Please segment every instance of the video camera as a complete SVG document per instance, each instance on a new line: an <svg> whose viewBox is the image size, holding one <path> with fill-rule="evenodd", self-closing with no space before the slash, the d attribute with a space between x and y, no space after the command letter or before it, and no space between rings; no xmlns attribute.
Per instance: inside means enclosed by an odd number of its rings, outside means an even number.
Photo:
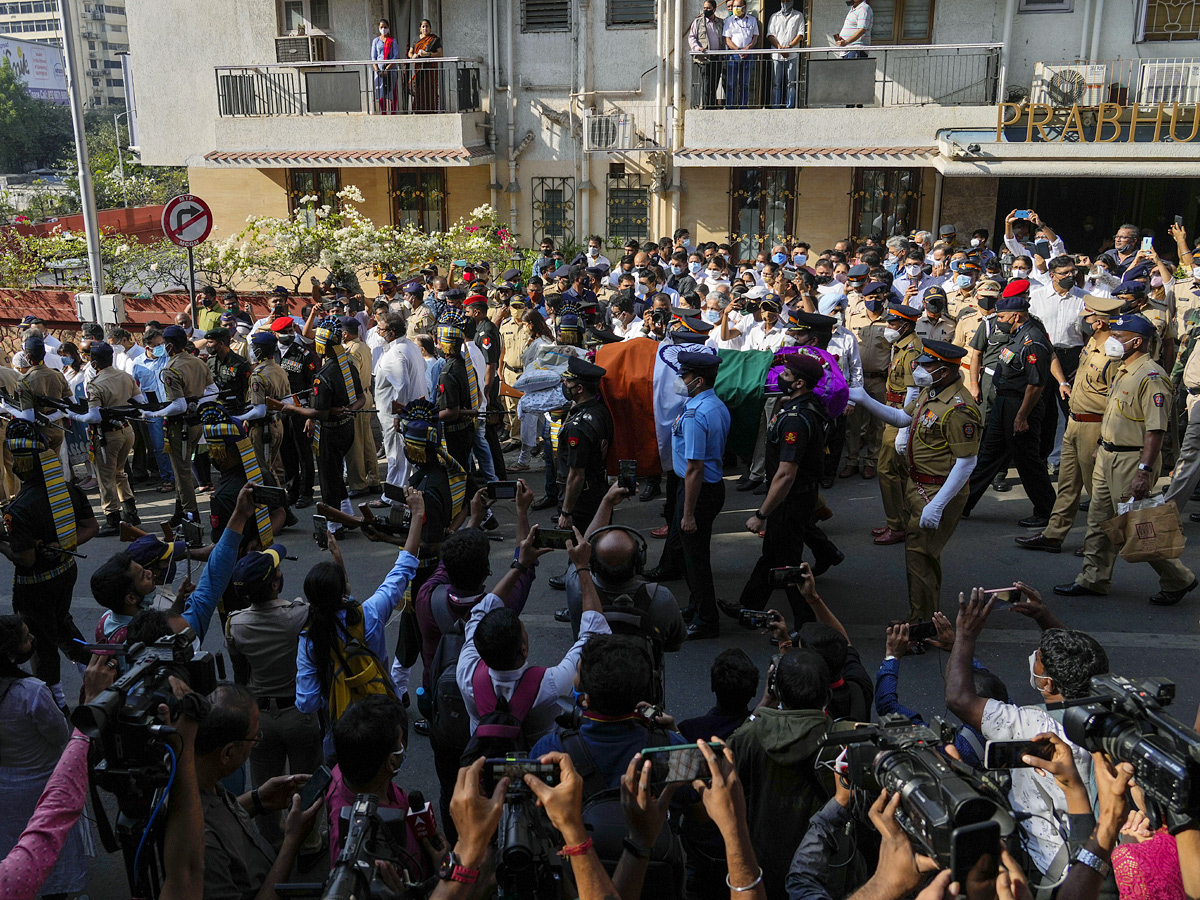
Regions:
<svg viewBox="0 0 1200 900"><path fill-rule="evenodd" d="M557 854L557 834L543 811L538 807L532 789L524 783L523 774L531 773L551 784L557 783L557 766L547 767L533 759L489 759L485 767L485 784L495 784L502 776L510 779L497 833L496 876L499 897L503 900L545 900L565 896L563 860Z"/></svg>
<svg viewBox="0 0 1200 900"><path fill-rule="evenodd" d="M118 796L123 813L134 817L142 810L149 815L148 805L157 789L167 785L170 775L170 767L162 740L174 730L159 722L156 712L161 703L173 710L178 702L167 680L174 674L200 695L205 697L215 689L217 682L215 659L210 652L193 650L194 633L190 628L162 638L152 644L106 645L88 648L126 656L128 667L125 673L91 703L74 709L70 720L82 733L101 742L104 759L92 770L95 785Z"/></svg>
<svg viewBox="0 0 1200 900"><path fill-rule="evenodd" d="M1129 761L1134 767L1136 780L1143 793L1161 808L1171 833L1176 833L1200 815L1200 734L1163 711L1175 699L1175 683L1163 678L1153 677L1136 680L1109 673L1090 678L1092 696L1060 704L1066 709L1063 722L1068 739L1091 752L1102 752L1115 764Z"/></svg>
<svg viewBox="0 0 1200 900"><path fill-rule="evenodd" d="M1003 786L991 780L992 776L942 754L942 746L951 742L928 726L915 724L902 714L883 715L879 724L828 734L823 746L847 746L847 778L853 786L875 792L885 789L902 797L895 818L920 852L935 860L940 870L954 866L954 851L959 835L972 833L983 823L996 822L994 858L1000 859L999 838L1014 831L1015 823L1005 803Z"/></svg>

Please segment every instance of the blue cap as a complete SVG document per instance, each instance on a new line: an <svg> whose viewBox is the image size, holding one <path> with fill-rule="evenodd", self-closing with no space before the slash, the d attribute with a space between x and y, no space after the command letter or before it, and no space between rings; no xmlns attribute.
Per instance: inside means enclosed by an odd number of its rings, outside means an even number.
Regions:
<svg viewBox="0 0 1200 900"><path fill-rule="evenodd" d="M922 311L907 305L898 303L894 303L889 305L887 312L887 317L905 319L914 322L920 317Z"/></svg>
<svg viewBox="0 0 1200 900"><path fill-rule="evenodd" d="M445 292L445 301L461 301L465 300L466 296L465 290L458 288L453 288Z"/></svg>
<svg viewBox="0 0 1200 900"><path fill-rule="evenodd" d="M103 342L93 342L90 353L92 362L107 365L111 365L113 361L113 349L110 344Z"/></svg>
<svg viewBox="0 0 1200 900"><path fill-rule="evenodd" d="M1003 296L995 303L995 308L997 312L1027 312L1030 307L1029 298L1027 294L1015 294L1008 296Z"/></svg>
<svg viewBox="0 0 1200 900"><path fill-rule="evenodd" d="M166 543L152 535L144 535L137 538L126 547L126 552L141 565L147 566L182 555L186 552L187 548L185 541Z"/></svg>
<svg viewBox="0 0 1200 900"><path fill-rule="evenodd" d="M890 288L885 283L877 281L872 281L865 285L861 290L861 294L868 295L881 291L886 292L884 293L890 292Z"/></svg>
<svg viewBox="0 0 1200 900"><path fill-rule="evenodd" d="M417 296L423 296L424 292L424 285L418 281L414 280L404 284L401 289L404 292L413 294Z"/></svg>
<svg viewBox="0 0 1200 900"><path fill-rule="evenodd" d="M165 340L187 340L189 336L187 331L181 327L176 325L169 325L163 331L163 336Z"/></svg>
<svg viewBox="0 0 1200 900"><path fill-rule="evenodd" d="M1144 295L1146 288L1146 283L1138 281L1123 280L1118 287L1112 291L1113 296L1126 295Z"/></svg>
<svg viewBox="0 0 1200 900"><path fill-rule="evenodd" d="M1117 331L1133 333L1152 338L1157 332L1153 324L1143 316L1135 314L1127 314L1111 320L1109 324L1110 331Z"/></svg>
<svg viewBox="0 0 1200 900"><path fill-rule="evenodd" d="M267 580L278 567L287 553L286 548L276 542L266 551L248 553L236 562L231 581L236 593L245 594Z"/></svg>
<svg viewBox="0 0 1200 900"><path fill-rule="evenodd" d="M1145 278L1149 277L1153 269L1151 263L1144 261L1127 269L1123 276L1123 280L1127 281Z"/></svg>
<svg viewBox="0 0 1200 900"><path fill-rule="evenodd" d="M250 338L251 344L255 346L277 346L278 341L276 336L273 332L266 330L260 330L252 334Z"/></svg>
<svg viewBox="0 0 1200 900"><path fill-rule="evenodd" d="M27 315L22 318L21 325L27 326L29 325L41 323L43 321L38 316L32 315Z"/></svg>
<svg viewBox="0 0 1200 900"><path fill-rule="evenodd" d="M864 279L869 276L870 270L868 265L860 263L850 267L847 274L847 279L852 280Z"/></svg>
<svg viewBox="0 0 1200 900"><path fill-rule="evenodd" d="M289 296L289 292L287 288L281 285L277 285L272 289L272 294L285 297Z"/></svg>
<svg viewBox="0 0 1200 900"><path fill-rule="evenodd" d="M721 363L721 357L714 352L695 351L690 350L678 352L676 359L681 367L688 369L712 369L718 367Z"/></svg>

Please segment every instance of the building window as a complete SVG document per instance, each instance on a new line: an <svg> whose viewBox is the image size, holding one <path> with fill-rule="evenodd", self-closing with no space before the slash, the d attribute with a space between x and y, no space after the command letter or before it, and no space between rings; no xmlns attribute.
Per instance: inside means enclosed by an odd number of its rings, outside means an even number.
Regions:
<svg viewBox="0 0 1200 900"><path fill-rule="evenodd" d="M893 236L910 234L916 228L921 188L921 170L896 168L876 169L859 168L855 170L855 181L852 195L852 236L858 241L874 236L885 240Z"/></svg>
<svg viewBox="0 0 1200 900"><path fill-rule="evenodd" d="M871 38L872 44L903 44L931 42L934 16L934 0L872 0L871 5L874 14Z"/></svg>
<svg viewBox="0 0 1200 900"><path fill-rule="evenodd" d="M307 30L328 32L330 27L329 0L283 0L280 10L281 34L298 33L302 26Z"/></svg>
<svg viewBox="0 0 1200 900"><path fill-rule="evenodd" d="M655 0L607 0L607 26L632 26L651 25L655 24Z"/></svg>
<svg viewBox="0 0 1200 900"><path fill-rule="evenodd" d="M552 237L560 248L575 243L575 223L574 178L564 177L535 177L532 181L533 196L532 203L534 234L534 242L538 243L545 238Z"/></svg>
<svg viewBox="0 0 1200 900"><path fill-rule="evenodd" d="M645 243L649 238L649 194L641 176L618 171L609 173L607 180L607 238L610 246L619 246L632 238Z"/></svg>
<svg viewBox="0 0 1200 900"><path fill-rule="evenodd" d="M1140 41L1167 42L1200 39L1200 4L1192 0L1140 0L1141 11L1139 37Z"/></svg>
<svg viewBox="0 0 1200 900"><path fill-rule="evenodd" d="M394 225L402 227L410 225L423 232L428 233L445 230L446 188L444 170L439 168L413 168L409 169L393 168L389 174L390 183L389 190L392 200Z"/></svg>
<svg viewBox="0 0 1200 900"><path fill-rule="evenodd" d="M287 169L287 180L289 208L293 213L300 207L302 198L310 198L303 204L310 212L326 204L334 209L338 206L337 192L341 189L340 178L340 170L333 168L322 168L318 169Z"/></svg>
<svg viewBox="0 0 1200 900"><path fill-rule="evenodd" d="M545 32L568 31L570 27L570 0L521 0L522 32Z"/></svg>
<svg viewBox="0 0 1200 900"><path fill-rule="evenodd" d="M1074 0L1019 0L1018 13L1058 12L1072 13Z"/></svg>
<svg viewBox="0 0 1200 900"><path fill-rule="evenodd" d="M733 229L730 241L737 246L737 258L753 260L760 250L790 239L796 200L797 169L790 167L773 168L745 168L733 169L731 175L731 218Z"/></svg>

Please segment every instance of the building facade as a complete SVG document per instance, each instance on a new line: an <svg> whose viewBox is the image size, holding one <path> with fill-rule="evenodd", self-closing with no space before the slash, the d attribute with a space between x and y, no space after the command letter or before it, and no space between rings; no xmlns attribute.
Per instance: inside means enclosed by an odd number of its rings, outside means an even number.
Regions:
<svg viewBox="0 0 1200 900"><path fill-rule="evenodd" d="M96 108L125 104L124 83L121 54L129 52L129 42L125 0L109 0L102 2L71 0L70 7L74 20L73 39L83 79L84 104ZM63 46L59 14L59 0L3 0L0 4L0 34L59 47Z"/></svg>
<svg viewBox="0 0 1200 900"><path fill-rule="evenodd" d="M1091 254L1126 220L1161 236L1177 214L1194 236L1200 214L1200 1L1172 0L872 0L871 44L863 58L845 58L828 37L841 31L848 6L832 0L798 2L808 26L798 48L782 55L771 50L691 52L687 35L701 0L241 0L224 17L184 0L127 0L139 143L143 163L189 166L192 190L214 206L216 239L239 231L249 213L285 215L302 195L328 196L347 183L360 187L372 220L437 228L490 201L529 247L546 235L573 246L598 233L609 249L631 237L654 240L685 226L696 240L737 240L744 253L788 235L823 248L844 237L890 236L952 222L964 238L975 228L989 228L994 248L1008 210L1032 207L1065 238L1070 251ZM371 52L380 17L390 20L399 58L381 67ZM442 57L406 58L424 18L441 41ZM764 36L780 0L748 0Z"/></svg>

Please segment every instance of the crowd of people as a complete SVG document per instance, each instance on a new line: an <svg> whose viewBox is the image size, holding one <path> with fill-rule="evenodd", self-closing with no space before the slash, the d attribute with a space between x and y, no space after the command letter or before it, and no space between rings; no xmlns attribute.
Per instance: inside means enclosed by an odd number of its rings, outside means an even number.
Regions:
<svg viewBox="0 0 1200 900"><path fill-rule="evenodd" d="M687 230L607 256L598 236L570 259L544 239L528 274L479 263L382 278L371 302L350 283L316 283L299 316L287 289L277 287L262 318L205 288L197 317L147 325L139 343L126 328L85 325L79 342L58 342L34 316L22 322L22 349L1 373L5 526L0 552L13 563L13 616L0 617L0 795L0 897L64 896L86 886L88 745L111 755L114 743L66 725L72 707L96 700L131 663L116 647L182 637L199 649L218 615L234 671L204 697L176 678L161 699L174 733L152 735L172 772L162 818L140 823L162 861L161 895L272 899L280 882L360 876L397 895L585 897L956 897L1200 896L1197 829L1188 801L1164 808L1148 762L1089 750L1046 705L1089 698L1109 661L1095 637L1065 625L1031 585L1013 583L1009 605L1039 626L1029 677L1045 704L1019 707L974 651L996 599L982 589L960 598L955 621L943 613L941 554L987 490L1007 491L1013 465L1032 506L1018 547L1059 554L1087 493L1081 574L1053 591L1077 597L1108 593L1117 550L1102 527L1123 499L1145 499L1173 463L1167 495L1181 511L1200 480L1200 356L1190 352L1200 317L1199 273L1183 227L1174 226L1169 260L1128 224L1096 259L1069 254L1052 226L1024 209L1008 215L999 254L980 230L961 243L954 227L818 250L803 242L766 245L750 260L729 244L693 243ZM1008 817L1003 841L966 860L942 852L899 784L881 793L830 747L847 723L934 720L899 701L900 659L916 652L947 652L945 707L961 723L952 736L921 739L948 774L985 787L989 742L1031 742L994 793ZM877 481L885 515L873 543L905 545L908 607L887 630L885 659L873 677L817 586L846 557L822 529L839 478ZM764 668L742 650L722 649L711 662L712 709L676 722L664 689L666 668L685 643L718 640L723 615L766 632L775 654ZM743 527L763 540L738 600L716 596L712 548L728 487L760 499ZM520 618L545 562L575 642L556 661L533 641ZM317 541L330 555L307 569L300 592L285 590L283 533L314 503ZM71 612L82 544L115 537L88 587L104 612L87 642ZM401 549L379 586L361 585L342 555L348 530ZM1178 604L1198 583L1179 559L1155 559L1159 605ZM141 521L133 484L176 495L162 538ZM395 852L361 868L360 819L383 815ZM511 499L517 517L509 567L493 576L490 543L505 536L491 506ZM665 524L648 535L614 522L619 505L662 500ZM414 743L428 741L438 784L412 784L399 772ZM521 815L548 852L527 865L508 852ZM652 758L691 747L695 769L663 779ZM85 673L82 697L65 695L60 654ZM540 761L540 768L487 762L512 757ZM130 880L145 877L140 844ZM202 563L197 584L178 575Z"/></svg>

